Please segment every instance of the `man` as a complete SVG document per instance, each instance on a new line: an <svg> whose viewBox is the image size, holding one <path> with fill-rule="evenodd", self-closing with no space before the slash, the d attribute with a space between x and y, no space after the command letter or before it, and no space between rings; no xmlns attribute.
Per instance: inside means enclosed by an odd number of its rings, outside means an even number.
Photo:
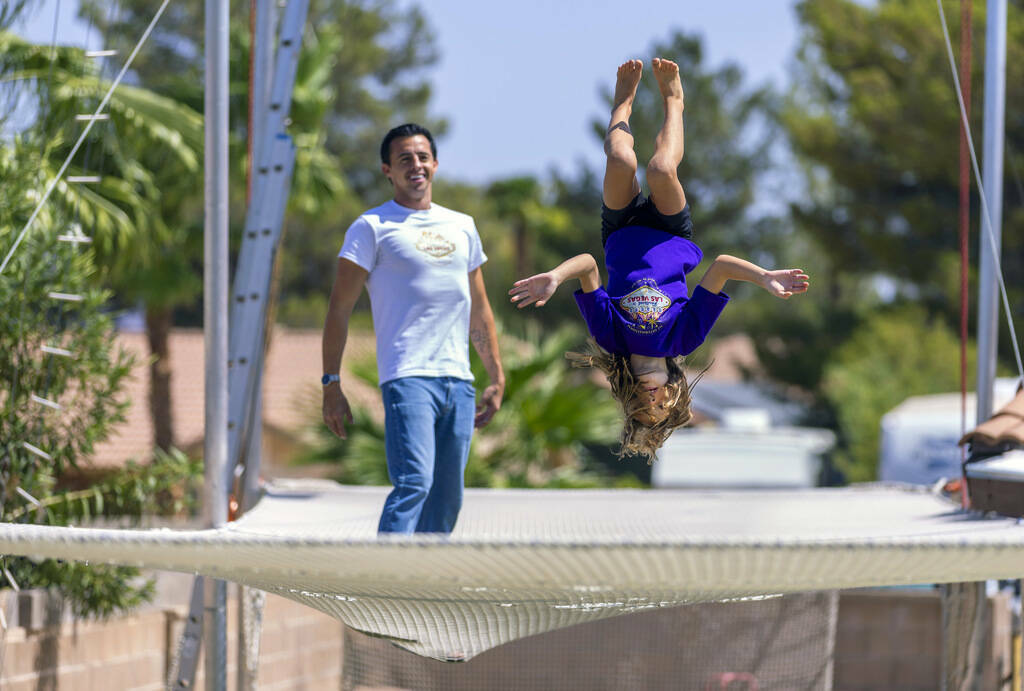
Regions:
<svg viewBox="0 0 1024 691"><path fill-rule="evenodd" d="M363 214L348 228L340 253L323 333L323 417L328 427L342 439L346 436L345 425L353 420L338 377L351 311L365 283L370 297L377 347L378 371L385 411L387 468L394 488L386 500L379 524L379 532L452 532L461 506L464 474L473 428L486 425L501 406L505 383L498 352L496 332L480 266L486 261L473 218L432 203L432 182L438 167L436 145L428 129L413 123L389 130L381 145L382 170L393 186L394 199ZM477 407L466 342L471 340L491 379Z"/></svg>

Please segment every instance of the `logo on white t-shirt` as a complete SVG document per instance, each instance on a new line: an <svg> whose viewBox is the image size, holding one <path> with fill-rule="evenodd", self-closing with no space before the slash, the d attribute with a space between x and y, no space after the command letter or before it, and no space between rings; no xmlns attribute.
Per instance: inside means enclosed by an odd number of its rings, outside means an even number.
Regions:
<svg viewBox="0 0 1024 691"><path fill-rule="evenodd" d="M654 333L664 326L659 320L660 316L670 307L672 301L666 294L659 289L657 283L652 279L642 279L634 283L634 289L619 300L619 306L629 319L628 327L639 333Z"/></svg>
<svg viewBox="0 0 1024 691"><path fill-rule="evenodd" d="M443 235L424 229L415 244L415 248L419 251L435 259L441 260L447 258L455 251L456 247L455 243L447 239Z"/></svg>

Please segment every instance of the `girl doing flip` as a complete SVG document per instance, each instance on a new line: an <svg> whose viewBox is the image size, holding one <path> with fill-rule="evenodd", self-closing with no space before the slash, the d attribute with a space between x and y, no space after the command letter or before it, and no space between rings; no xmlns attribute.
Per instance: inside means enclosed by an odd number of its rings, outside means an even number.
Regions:
<svg viewBox="0 0 1024 691"><path fill-rule="evenodd" d="M604 372L626 416L619 455L644 455L651 459L673 430L690 421L690 395L683 369L683 357L699 347L730 298L722 290L729 279L750 282L782 299L808 290L808 276L799 269L769 270L730 255L717 256L689 297L684 277L702 260L702 252L692 240L693 227L684 192L676 173L683 156L683 121L684 97L676 63L655 57L652 69L663 97L665 118L645 173L651 195L643 198L637 178L637 160L628 123L642 71L642 61L630 59L618 68L612 113L604 144L607 160L603 185L602 234L608 278L607 291L601 284L597 263L589 253L572 257L552 270L517 281L509 292L519 309L531 304L542 307L565 280L578 279L582 288L574 293L576 301L596 345L589 353L568 353L575 366L596 366Z"/></svg>

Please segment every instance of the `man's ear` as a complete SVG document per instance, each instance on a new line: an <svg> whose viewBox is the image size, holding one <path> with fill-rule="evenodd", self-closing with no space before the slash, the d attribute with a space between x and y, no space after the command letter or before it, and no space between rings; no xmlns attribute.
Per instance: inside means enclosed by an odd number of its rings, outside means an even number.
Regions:
<svg viewBox="0 0 1024 691"><path fill-rule="evenodd" d="M391 168L389 164L383 163L382 162L381 167L382 172L387 179L393 184L393 181L391 180L390 171Z"/></svg>

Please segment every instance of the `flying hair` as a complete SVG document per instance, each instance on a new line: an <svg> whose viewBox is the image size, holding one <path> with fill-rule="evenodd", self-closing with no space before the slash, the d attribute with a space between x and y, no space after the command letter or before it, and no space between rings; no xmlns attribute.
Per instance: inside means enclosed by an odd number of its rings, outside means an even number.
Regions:
<svg viewBox="0 0 1024 691"><path fill-rule="evenodd" d="M668 381L665 386L667 395L664 405L668 415L662 420L650 426L637 419L637 414L645 409L645 402L641 394L641 386L633 374L626 356L604 350L591 339L583 352L570 351L565 355L573 367L596 368L604 374L610 385L613 398L620 404L625 418L620 440L620 448L615 452L619 458L638 455L646 457L649 464L653 462L657 451L674 431L690 422L693 416L691 408L691 389L703 374L703 370L692 383L688 383L684 370L684 356L666 358L668 369Z"/></svg>

